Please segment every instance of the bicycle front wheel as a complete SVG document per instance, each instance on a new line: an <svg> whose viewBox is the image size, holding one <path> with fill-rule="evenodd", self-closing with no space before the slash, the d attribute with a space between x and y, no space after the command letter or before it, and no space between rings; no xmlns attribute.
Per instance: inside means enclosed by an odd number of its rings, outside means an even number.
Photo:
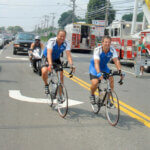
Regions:
<svg viewBox="0 0 150 150"><path fill-rule="evenodd" d="M57 107L59 115L63 118L67 115L68 109L68 96L66 88L65 89L64 85L60 84L57 89L56 94L57 104L58 106Z"/></svg>
<svg viewBox="0 0 150 150"><path fill-rule="evenodd" d="M119 102L117 94L116 95L115 91L110 91L112 92L108 92L106 96L105 103L106 116L108 121L110 125L115 126L116 126L119 120L120 113Z"/></svg>

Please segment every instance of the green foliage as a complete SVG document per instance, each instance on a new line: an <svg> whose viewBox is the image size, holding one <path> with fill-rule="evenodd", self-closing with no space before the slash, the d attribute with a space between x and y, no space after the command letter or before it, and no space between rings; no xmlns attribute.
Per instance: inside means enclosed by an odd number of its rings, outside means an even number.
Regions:
<svg viewBox="0 0 150 150"><path fill-rule="evenodd" d="M65 28L63 27L70 23L72 23L72 10L69 10L69 11L62 13L60 19L59 17L58 23L60 28Z"/></svg>
<svg viewBox="0 0 150 150"><path fill-rule="evenodd" d="M143 17L144 13L142 12L140 12L137 16L137 20L138 22L142 22L143 21Z"/></svg>
<svg viewBox="0 0 150 150"><path fill-rule="evenodd" d="M131 12L130 14L126 14L122 16L122 20L128 21L132 21L133 14Z"/></svg>
<svg viewBox="0 0 150 150"><path fill-rule="evenodd" d="M129 13L131 14L126 14L122 16L122 20L128 21L132 21L133 13ZM137 14L137 20L138 22L142 22L143 20L143 12L141 12Z"/></svg>
<svg viewBox="0 0 150 150"><path fill-rule="evenodd" d="M70 10L69 11L62 13L61 16L58 21L59 27L63 29L66 25L72 23L72 18L73 14L72 16L73 12L74 11ZM75 16L74 17L74 22L80 21L84 21L86 20L79 17Z"/></svg>
<svg viewBox="0 0 150 150"><path fill-rule="evenodd" d="M5 27L0 27L0 33L4 32L5 31Z"/></svg>
<svg viewBox="0 0 150 150"><path fill-rule="evenodd" d="M87 23L92 23L92 20L105 20L105 16L106 8L102 8L105 7L106 3L106 0L89 0L87 11L86 15L86 19ZM110 24L115 18L115 12L116 14L115 9L114 11L111 5L111 2L109 5L108 15L109 13L108 18L108 24Z"/></svg>
<svg viewBox="0 0 150 150"><path fill-rule="evenodd" d="M9 31L13 34L15 34L19 32L23 32L24 31L22 27L18 26L10 26L6 29Z"/></svg>
<svg viewBox="0 0 150 150"><path fill-rule="evenodd" d="M51 38L56 36L57 35L51 32L48 36L41 36L41 40L45 42L46 42Z"/></svg>

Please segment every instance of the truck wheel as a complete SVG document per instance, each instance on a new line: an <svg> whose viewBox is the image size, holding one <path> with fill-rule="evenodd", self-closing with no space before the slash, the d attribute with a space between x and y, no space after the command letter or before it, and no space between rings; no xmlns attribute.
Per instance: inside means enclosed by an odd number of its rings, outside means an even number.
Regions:
<svg viewBox="0 0 150 150"><path fill-rule="evenodd" d="M146 67L144 67L145 72L150 73L150 66Z"/></svg>

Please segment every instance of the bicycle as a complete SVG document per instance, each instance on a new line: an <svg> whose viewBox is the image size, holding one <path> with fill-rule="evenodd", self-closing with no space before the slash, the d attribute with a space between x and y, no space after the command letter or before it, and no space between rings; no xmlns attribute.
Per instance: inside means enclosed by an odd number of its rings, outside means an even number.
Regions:
<svg viewBox="0 0 150 150"><path fill-rule="evenodd" d="M71 68L69 67L68 66L68 62L64 63L63 63L59 65L57 64L53 64L53 68L54 68L49 74L48 76L49 82L48 82L50 94L46 95L48 96L48 103L50 107L53 107L55 102L55 105L56 103L55 107L58 111L59 115L63 118L67 115L68 109L68 95L67 90L64 85L64 84L61 83L60 76L60 71L64 68ZM73 68L69 74L70 79L72 77L73 77Z"/></svg>
<svg viewBox="0 0 150 150"><path fill-rule="evenodd" d="M101 88L100 84L101 82L101 80L99 80L98 89L97 87L98 91L98 97L96 97L96 102L95 104L91 104L93 112L96 114L98 114L101 108L101 107L105 106L105 110L107 119L110 125L115 126L116 126L119 120L120 114L120 110L118 97L115 91L114 90L112 91L110 87L109 78L109 77L114 76L121 76L121 78L119 82L118 82L121 86L123 83L124 74L121 74L121 75L116 71L112 72L114 73L109 73L103 72L104 76L104 78L103 82L105 79L106 83L105 81L106 85L106 88Z"/></svg>

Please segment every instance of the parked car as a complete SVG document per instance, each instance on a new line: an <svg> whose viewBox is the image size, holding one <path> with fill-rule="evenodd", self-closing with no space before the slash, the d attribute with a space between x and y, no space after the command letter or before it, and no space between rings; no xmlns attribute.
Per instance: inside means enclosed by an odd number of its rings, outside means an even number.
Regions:
<svg viewBox="0 0 150 150"><path fill-rule="evenodd" d="M2 34L0 34L0 48L3 48L4 46L4 38Z"/></svg>
<svg viewBox="0 0 150 150"><path fill-rule="evenodd" d="M35 34L26 32L20 32L22 33L18 33L16 36L13 46L13 54L16 55L19 51L22 52L28 52L29 49L32 43L33 41L34 43Z"/></svg>
<svg viewBox="0 0 150 150"><path fill-rule="evenodd" d="M4 39L4 43L5 45L9 43L9 38L7 34L3 34Z"/></svg>

